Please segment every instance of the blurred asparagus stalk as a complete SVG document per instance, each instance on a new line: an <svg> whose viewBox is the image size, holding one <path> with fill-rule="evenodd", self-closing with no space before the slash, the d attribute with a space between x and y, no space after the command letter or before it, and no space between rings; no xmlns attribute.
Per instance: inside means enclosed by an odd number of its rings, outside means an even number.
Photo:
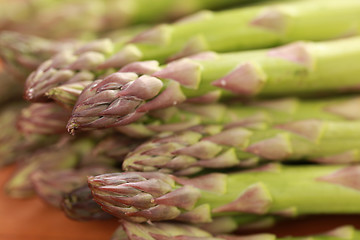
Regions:
<svg viewBox="0 0 360 240"><path fill-rule="evenodd" d="M93 145L92 141L86 139L73 142L68 139L62 139L56 144L43 148L28 155L14 172L11 178L7 182L5 186L5 190L11 197L20 198L31 196L34 194L34 186L31 181L31 175L37 171L51 171L75 168L80 161L81 157L87 153L91 149Z"/></svg>
<svg viewBox="0 0 360 240"><path fill-rule="evenodd" d="M99 220L103 220L112 218L113 216L103 211L100 207L93 199L89 188L86 184L85 186L79 187L65 194L61 202L61 209L65 212L66 216L74 220L80 221Z"/></svg>
<svg viewBox="0 0 360 240"><path fill-rule="evenodd" d="M88 47L80 51L71 52L47 61L28 77L26 88L26 98L30 101L41 101L45 93L52 88L70 81L74 81L74 75L79 72L90 71L94 74L92 81L107 72L116 70L131 62L143 60L157 60L164 64L166 59L174 59L191 55L208 50L223 52L270 47L299 40L313 40L317 41L338 38L342 36L355 35L359 33L358 24L360 20L359 13L360 5L357 0L348 0L341 3L335 0L319 0L315 1L306 0L302 1L291 1L234 9L217 13L209 12L201 13L180 22L172 24L163 24L155 27L136 36L124 46L111 42L94 41L98 48Z"/></svg>
<svg viewBox="0 0 360 240"><path fill-rule="evenodd" d="M279 238L272 234L263 233L248 235L213 235L210 233L202 230L191 225L167 222L161 222L149 224L150 223L143 224L121 221L111 240L135 240L139 239L148 240L156 240L169 239L174 240L179 239L200 240L303 240L307 239L316 240L334 240L357 239L360 234L353 226L345 225L347 226L342 226L332 229L327 232L316 235L296 237L281 237Z"/></svg>
<svg viewBox="0 0 360 240"><path fill-rule="evenodd" d="M61 38L87 38L100 33L130 25L142 23L152 23L167 20L172 20L200 10L209 8L214 9L227 7L246 2L246 0L225 0L221 1L213 0L159 0L155 1L150 4L147 0L94 0L90 2L83 0L70 1L38 0L24 0L26 1L0 2L0 30L12 30L24 33L36 34L40 36L58 39Z"/></svg>
<svg viewBox="0 0 360 240"><path fill-rule="evenodd" d="M37 169L31 173L30 177L31 183L35 190L36 194L42 198L47 204L60 208L64 195L86 184L87 176L94 175L102 174L111 172L116 170L110 168L110 167L101 166L93 167L86 167L78 169L51 170Z"/></svg>
<svg viewBox="0 0 360 240"><path fill-rule="evenodd" d="M335 122L331 121L309 119L305 120L285 123L261 130L252 130L241 127L226 128L222 125L204 125L191 128L186 131L176 134L165 133L154 139L144 143L128 155L123 164L123 170L128 171L141 171L152 172L157 171L179 175L190 175L207 168L216 170L233 167L247 167L257 165L260 160L282 161L301 160L312 161L318 163L336 164L355 163L360 161L360 142L356 140L360 134L360 122L339 121Z"/></svg>
<svg viewBox="0 0 360 240"><path fill-rule="evenodd" d="M95 200L104 210L117 217L137 222L175 220L193 223L211 222L212 218L217 216L254 214L259 215L271 214L275 215L290 216L309 214L347 214L360 212L359 204L360 196L358 182L353 180L359 178L360 169L358 165L347 165L327 166L323 165L291 166L282 166L274 164L243 172L223 174L218 172L193 178L182 178L155 172L130 172L107 174L89 177L88 182Z"/></svg>
<svg viewBox="0 0 360 240"><path fill-rule="evenodd" d="M269 228L274 226L279 218L281 221L281 217L277 216L278 217L270 216L258 216L254 215L240 216L235 215L233 216L227 216L217 217L213 218L211 222L205 223L195 224L200 228L214 235L224 234L228 234L233 233L237 231L255 231L253 230L259 231L263 231Z"/></svg>
<svg viewBox="0 0 360 240"><path fill-rule="evenodd" d="M86 155L82 158L80 164L79 162L79 167L94 166L103 165L121 169L122 164L124 159L127 154L135 149L140 143L140 141L117 133L113 133L101 138Z"/></svg>
<svg viewBox="0 0 360 240"><path fill-rule="evenodd" d="M29 107L22 109L21 114L17 120L17 126L19 131L24 134L27 135L35 134L48 135L62 134L66 132L66 123L70 115L70 113L54 103L32 103Z"/></svg>
<svg viewBox="0 0 360 240"><path fill-rule="evenodd" d="M148 112L173 106L188 100L197 101L218 101L220 97L259 95L287 95L301 93L307 94L339 90L347 88L356 90L360 82L357 76L360 74L360 45L360 38L356 37L343 40L315 43L294 43L290 45L268 50L259 50L219 55L213 59L201 60L187 58L172 62L150 76L144 75L139 77L135 74L121 71L110 75L102 80L97 80L84 89L77 101L68 124L69 132L89 126L95 128L128 124L137 120Z"/></svg>
<svg viewBox="0 0 360 240"><path fill-rule="evenodd" d="M1 108L0 121L2 127L2 131L0 133L0 167L14 162L23 160L23 159L28 157L29 154L37 149L47 146L55 142L60 136L48 136L37 134L25 135L18 131L16 124L18 118L24 105L23 103L17 103L19 102L10 104L2 109Z"/></svg>
<svg viewBox="0 0 360 240"><path fill-rule="evenodd" d="M40 64L54 55L64 50L71 50L80 45L80 41L76 40L65 40L59 41L46 39L32 35L22 34L18 32L10 31L1 31L0 36L0 58L4 63L4 69L18 80L24 82L28 75L37 68Z"/></svg>

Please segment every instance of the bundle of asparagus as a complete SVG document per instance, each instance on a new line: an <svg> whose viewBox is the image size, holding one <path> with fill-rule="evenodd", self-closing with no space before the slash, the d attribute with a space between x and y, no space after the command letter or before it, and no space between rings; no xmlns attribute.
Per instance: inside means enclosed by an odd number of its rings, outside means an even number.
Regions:
<svg viewBox="0 0 360 240"><path fill-rule="evenodd" d="M359 214L360 144L359 78L360 72L360 1L313 0L267 1L222 11L208 10L240 4L242 0L215 1L211 0L173 1L161 0L150 3L142 0L95 1L86 5L82 2L26 0L23 7L14 2L0 9L10 11L0 15L0 29L14 29L20 32L1 32L0 37L0 55L3 74L26 80L24 94L30 105L15 104L2 110L0 121L5 127L1 134L1 166L16 161L19 166L4 188L11 197L22 198L37 194L48 204L62 209L69 218L76 220L120 219L120 225L111 239L135 240L190 239L238 240L357 239L360 235L353 227L347 226L304 237L278 237L272 234L238 235L235 230L250 229L262 231L279 220L317 214ZM130 24L131 29L116 39L102 36L120 36L109 30ZM162 20L159 25L139 31L135 23L150 23ZM24 31L49 37L55 40L23 35ZM32 27L27 27L22 20L33 18ZM177 18L176 22L166 24L163 20ZM67 19L53 27L64 15ZM191 12L196 14L177 19ZM7 96L4 91L4 102L11 98ZM72 17L81 13L82 19Z"/></svg>
<svg viewBox="0 0 360 240"><path fill-rule="evenodd" d="M157 60L163 63L167 59L175 59L191 55L208 50L223 52L269 47L299 40L312 40L316 41L337 38L346 35L357 35L360 18L358 13L360 8L358 0L348 0L341 3L335 0L326 1L322 0L313 1L309 0L290 1L229 10L223 12L202 14L189 20L167 25L159 25L136 36L125 45L108 42L91 44L87 47L72 53L68 53L46 62L28 77L26 88L26 99L32 101L40 101L45 93L51 88L69 81L74 81L77 72L88 71L93 71L93 80L106 71L117 69L131 62L142 60ZM310 65L305 46L299 46L295 45L294 50L304 57L291 59L296 62L305 62L303 68ZM152 70L155 66L151 63L145 66L146 71ZM191 87L197 85L188 80L186 85ZM127 67L127 72L137 66L131 65ZM327 9L319 15L319 9ZM66 70L67 75L62 74ZM274 55L285 55L280 53ZM311 23L316 20L316 24Z"/></svg>

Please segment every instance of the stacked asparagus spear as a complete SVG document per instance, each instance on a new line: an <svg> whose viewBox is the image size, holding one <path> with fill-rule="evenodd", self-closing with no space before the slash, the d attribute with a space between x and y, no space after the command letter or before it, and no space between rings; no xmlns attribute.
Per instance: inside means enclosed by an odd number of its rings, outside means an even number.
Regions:
<svg viewBox="0 0 360 240"><path fill-rule="evenodd" d="M109 29L129 24L162 20L159 15L176 17L203 9L235 5L244 1L176 1L160 0L148 9L138 7L149 3L138 1L104 1L104 9L115 8L99 21L103 13L84 10L89 21L98 23L79 31L81 24L47 31L42 22L36 23L32 29L43 28L42 36L73 37L71 41L45 39L8 32L0 33L0 57L8 74L25 81L24 96L30 105L17 104L3 111L1 122L8 127L0 138L4 142L1 153L4 157L1 163L18 162L18 168L5 187L8 194L14 197L28 197L35 193L50 205L60 208L72 219L83 220L119 218L121 225L111 239L266 239L300 239L296 237L279 238L267 233L246 236L232 235L236 229L265 228L280 219L316 214L359 214L360 144L360 98L357 94L360 84L360 1L308 0L271 1L220 11L201 11L172 23L162 23L136 34L137 26L125 38L109 39L101 36L113 36ZM37 10L33 13L19 8L13 8L25 16L0 20L0 28L22 30L13 19L31 16L42 8L50 12L62 4L27 0ZM305 239L357 239L359 232L347 226L319 235L310 236ZM85 31L93 40L78 39ZM8 153L21 148L21 154L15 155ZM120 9L125 15L110 13ZM8 138L18 130L16 137ZM66 26L73 20L69 17Z"/></svg>

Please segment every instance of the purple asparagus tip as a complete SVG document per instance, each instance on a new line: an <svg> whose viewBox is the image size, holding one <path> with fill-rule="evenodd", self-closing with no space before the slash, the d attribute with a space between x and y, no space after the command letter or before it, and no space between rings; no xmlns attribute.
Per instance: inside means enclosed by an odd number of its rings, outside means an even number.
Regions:
<svg viewBox="0 0 360 240"><path fill-rule="evenodd" d="M156 78L145 75L139 76L131 72L117 72L108 76L104 79L95 81L83 90L79 97L67 126L68 131L72 134L78 129L86 130L90 129L105 128L128 124L138 119L146 113L142 111L137 111L139 107L151 99L158 95L163 86L162 81Z"/></svg>

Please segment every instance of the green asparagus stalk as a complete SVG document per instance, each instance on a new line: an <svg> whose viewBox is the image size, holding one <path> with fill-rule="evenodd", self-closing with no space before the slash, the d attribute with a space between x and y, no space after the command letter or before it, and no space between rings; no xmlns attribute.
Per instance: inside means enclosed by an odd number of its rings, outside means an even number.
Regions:
<svg viewBox="0 0 360 240"><path fill-rule="evenodd" d="M17 121L17 126L19 131L25 135L34 134L48 135L57 134L63 134L66 130L65 126L70 114L70 113L54 103L34 103L28 107L23 109Z"/></svg>
<svg viewBox="0 0 360 240"><path fill-rule="evenodd" d="M254 216L250 215L246 216L239 216L233 215L235 216L225 216L213 218L211 222L207 223L197 224L197 226L206 231L214 235L235 233L233 232L237 231L263 231L268 228L273 227L277 220L282 218L271 216Z"/></svg>
<svg viewBox="0 0 360 240"><path fill-rule="evenodd" d="M246 0L225 0L221 1L211 0L160 0L150 3L145 0L108 0L104 1L98 0L88 1L80 0L72 1L68 0L64 1L44 0L27 0L19 2L8 2L0 3L0 30L8 29L24 33L35 33L40 36L53 38L88 37L96 33L100 33L126 26L141 23L151 23L167 20L172 20L199 10L208 8L213 9L228 7L237 4L246 2Z"/></svg>
<svg viewBox="0 0 360 240"><path fill-rule="evenodd" d="M73 110L72 117L69 121L67 128L71 131L84 125L98 124L99 127L119 125L125 125L135 121L150 111L174 106L187 100L200 101L217 101L220 97L243 96L259 94L267 95L286 95L298 93L316 93L323 91L331 91L343 89L347 87L351 88L360 83L357 77L360 73L360 44L360 38L349 38L349 39L318 43L297 43L270 50L260 50L221 55L213 60L196 60L187 58L172 62L159 71L152 74L152 76L144 75L137 78L136 74L118 72L110 75L102 80L98 80L84 89Z"/></svg>
<svg viewBox="0 0 360 240"><path fill-rule="evenodd" d="M222 125L204 125L193 127L186 131L175 134L166 133L141 145L126 157L122 167L126 171L157 171L179 175L187 175L197 173L205 168L216 169L235 167L247 167L257 165L260 160L282 161L291 160L305 160L328 164L355 163L360 161L360 143L357 139L360 133L360 122L340 121L336 122L311 119L280 124L263 130L252 130L241 127L226 128Z"/></svg>
<svg viewBox="0 0 360 240"><path fill-rule="evenodd" d="M65 194L61 202L61 207L68 218L79 221L99 220L103 220L112 218L113 216L103 211L100 207L92 198L91 191L87 185L75 189L72 191Z"/></svg>
<svg viewBox="0 0 360 240"><path fill-rule="evenodd" d="M211 222L212 218L218 216L255 214L259 215L268 214L290 216L308 214L337 214L360 213L360 208L358 202L360 198L358 182L360 167L356 165L340 165L336 166L328 165L288 166L268 165L254 170L228 174L214 173L192 178L182 178L156 172L129 172L108 174L89 177L88 182L95 200L104 210L117 217L137 222L170 220L170 219L194 223Z"/></svg>
<svg viewBox="0 0 360 240"><path fill-rule="evenodd" d="M50 171L75 168L79 164L81 157L92 148L93 144L90 140L84 140L73 142L66 139L62 139L56 144L47 147L35 152L30 155L20 164L6 184L5 187L6 192L12 197L17 198L22 198L32 196L34 193L34 186L31 181L31 175L37 171L43 170Z"/></svg>
<svg viewBox="0 0 360 240"><path fill-rule="evenodd" d="M196 103L186 103L160 110L151 111L146 115L142 117L135 123L116 127L116 130L132 137L138 138L149 137L164 131L175 131L184 130L190 127L201 124L215 124L220 123L228 126L241 126L255 128L262 128L269 125L277 124L297 120L302 120L310 118L328 120L360 120L360 114L358 107L360 100L356 95L351 97L321 98L323 99L302 100L295 98L283 98L272 100L253 101L242 103L239 101L224 104L220 103L208 103L204 104ZM61 105L73 108L78 97L85 86L80 83L73 83L54 88L47 93L53 92L52 97ZM81 130L90 129L95 129L100 126L91 124L85 125L81 125ZM95 92L88 89L85 94L89 96ZM119 120L114 117L114 121Z"/></svg>
<svg viewBox="0 0 360 240"><path fill-rule="evenodd" d="M262 233L250 235L213 235L210 233L190 225L168 222L160 222L149 224L150 223L143 224L121 221L111 240L134 240L141 239L145 240L166 239L176 240L177 239L200 240L306 240L334 240L357 239L360 235L360 233L352 226L341 226L324 233L312 236L292 237L283 237L277 238L275 235L271 234Z"/></svg>
<svg viewBox="0 0 360 240"><path fill-rule="evenodd" d="M96 167L91 167L76 169L54 170L48 170L40 169L36 170L30 175L30 179L31 183L34 188L37 195L48 204L58 208L60 208L64 195L74 190L79 187L83 186L86 182L87 176L94 175L102 174L114 171L115 170L104 166L98 166Z"/></svg>
<svg viewBox="0 0 360 240"><path fill-rule="evenodd" d="M335 0L307 0L303 1L288 1L275 4L267 4L236 9L215 13L209 12L201 13L186 20L172 24L163 24L155 27L136 36L124 46L109 42L98 44L109 51L98 51L94 54L92 48L88 51L62 58L62 64L58 64L59 59L52 59L32 73L27 80L25 97L30 101L41 101L44 94L55 84L60 85L72 80L73 75L80 71L93 71L95 80L106 71L115 71L127 64L135 61L152 60L157 60L163 63L167 60L172 60L208 50L220 52L225 52L270 47L299 40L312 40L316 41L337 38L342 36L355 35L359 33L359 18L360 5L357 0L350 0L340 3ZM138 68L138 64L127 66L127 70ZM151 64L141 68L152 69L157 66ZM70 72L66 76L63 73L61 78L57 77L66 70ZM53 83L43 83L49 81Z"/></svg>

